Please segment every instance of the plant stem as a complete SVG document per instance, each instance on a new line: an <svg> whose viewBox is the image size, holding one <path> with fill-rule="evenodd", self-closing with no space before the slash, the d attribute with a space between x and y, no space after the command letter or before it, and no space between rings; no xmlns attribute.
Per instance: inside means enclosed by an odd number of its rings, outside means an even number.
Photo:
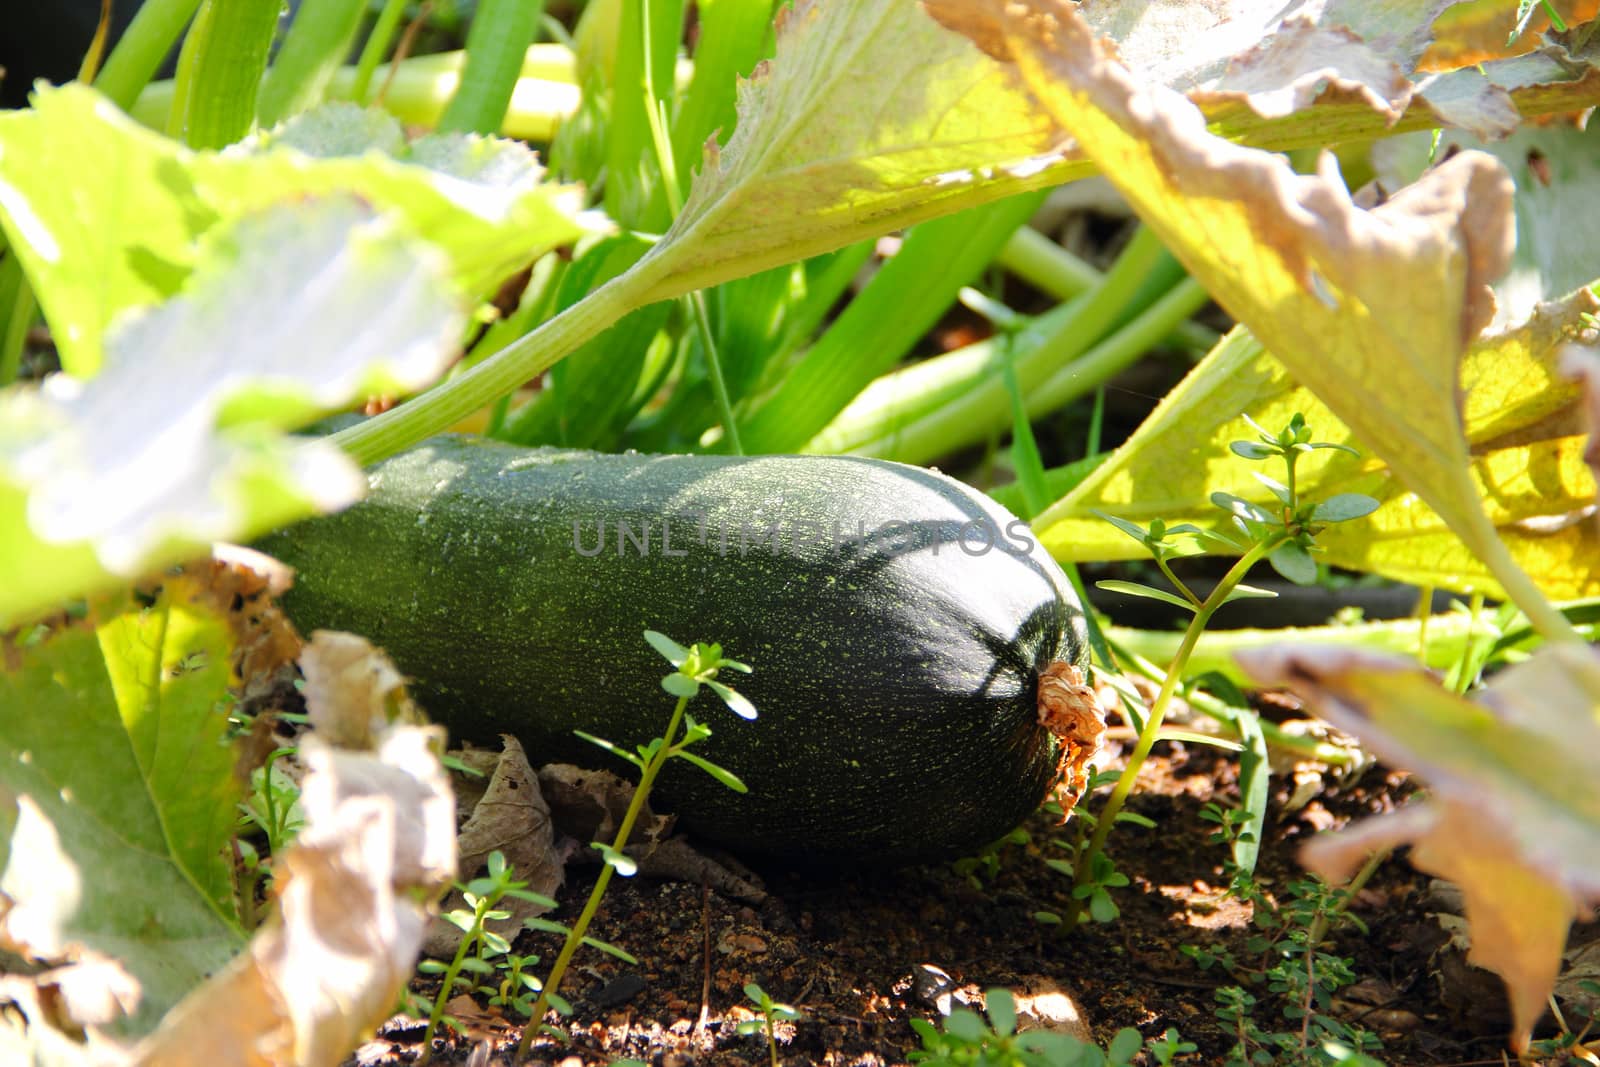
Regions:
<svg viewBox="0 0 1600 1067"><path fill-rule="evenodd" d="M194 15L201 0L147 0L139 8L133 19L102 67L94 83L97 88L122 109L130 109Z"/></svg>
<svg viewBox="0 0 1600 1067"><path fill-rule="evenodd" d="M1183 641L1149 710L1139 737L1122 774L1103 808L1097 813L1095 830L1086 849L1080 850L1075 863L1074 883L1083 885L1095 859L1103 850L1107 837L1133 788L1139 773L1158 737L1163 718L1181 679L1189 657L1215 611L1225 603L1228 595L1245 577L1251 568L1285 539L1281 534L1258 542L1238 559L1200 607L1185 632ZM1076 904L1063 919L1063 932L1070 932L1083 914L1084 905Z"/></svg>
<svg viewBox="0 0 1600 1067"><path fill-rule="evenodd" d="M636 295L651 286L655 274L648 256L642 262L462 374L388 412L334 434L331 439L362 464L371 464L442 430L513 391L540 374L589 339L608 328L637 306Z"/></svg>
<svg viewBox="0 0 1600 1067"><path fill-rule="evenodd" d="M370 86L375 71L379 63L387 53L397 31L405 8L406 0L387 0L365 42L357 63L353 80L350 84L347 93L349 99L362 106L368 103Z"/></svg>
<svg viewBox="0 0 1600 1067"><path fill-rule="evenodd" d="M645 61L642 68L644 105L654 150L671 218L675 221L683 209L684 200L664 110L665 104L657 96L653 73L650 0L642 0L641 24L644 36ZM703 290L696 289L688 295L690 310L705 357L710 381L725 434L735 455L744 453L716 341L710 326L709 314Z"/></svg>
<svg viewBox="0 0 1600 1067"><path fill-rule="evenodd" d="M572 927L534 1005L528 1026L525 1030L514 1057L515 1062L521 1062L526 1056L549 1008L550 997L559 990L560 983L576 950L581 943L602 899L614 870L609 862L604 864L582 912ZM690 698L685 696L678 699L661 744L654 755L646 764L611 846L619 854L624 849L656 777L664 765L676 752L674 742Z"/></svg>
<svg viewBox="0 0 1600 1067"><path fill-rule="evenodd" d="M249 132L254 120L257 95L280 13L278 0L204 0L180 52L174 106L168 118L168 133L194 149L219 149L240 139Z"/></svg>
<svg viewBox="0 0 1600 1067"><path fill-rule="evenodd" d="M1350 903L1392 852L1392 846L1374 850L1364 862L1362 866L1344 887L1345 897L1328 912L1319 911L1308 932L1308 951L1315 948L1324 938L1332 921L1336 919L1348 909Z"/></svg>
<svg viewBox="0 0 1600 1067"><path fill-rule="evenodd" d="M422 1048L416 1063L418 1067L424 1067L431 1061L433 1037L444 1014L445 1005L470 949L481 935L485 914L493 902L485 895L479 898L474 908L474 920L471 929L464 932L451 963L443 975L441 990L435 998L422 1043Z"/></svg>
<svg viewBox="0 0 1600 1067"><path fill-rule="evenodd" d="M997 264L1047 295L1062 301L1069 300L1099 283L1103 276L1102 272L1028 225L1018 228L1007 241L996 259ZM1166 339L1175 346L1206 352L1221 338L1215 331L1195 323L1185 321L1172 329Z"/></svg>
<svg viewBox="0 0 1600 1067"><path fill-rule="evenodd" d="M256 103L256 119L264 127L269 127L320 102L324 97L332 75L347 55L366 6L365 0L303 0L261 84Z"/></svg>
<svg viewBox="0 0 1600 1067"><path fill-rule="evenodd" d="M28 330L38 305L14 247L10 256L0 262L0 298L9 293L10 297L8 315L4 320L4 331L0 338L0 387L8 385L18 378Z"/></svg>
<svg viewBox="0 0 1600 1067"><path fill-rule="evenodd" d="M458 87L439 123L439 130L492 134L500 130L520 74L526 51L539 27L544 6L543 0L480 0L469 30L466 45L466 61Z"/></svg>
<svg viewBox="0 0 1600 1067"><path fill-rule="evenodd" d="M1585 640L1560 611L1556 610L1543 593L1516 561L1485 516L1482 523L1486 528L1484 535L1473 539L1469 543L1478 553L1505 590L1509 599L1526 615L1530 623L1548 642L1581 642Z"/></svg>

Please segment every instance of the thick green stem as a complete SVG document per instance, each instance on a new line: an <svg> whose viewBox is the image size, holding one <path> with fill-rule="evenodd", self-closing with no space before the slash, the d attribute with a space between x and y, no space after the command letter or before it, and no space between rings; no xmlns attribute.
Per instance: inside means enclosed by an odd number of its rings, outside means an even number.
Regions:
<svg viewBox="0 0 1600 1067"><path fill-rule="evenodd" d="M255 117L257 95L278 21L279 0L205 0L187 35L180 55L174 105L168 120L168 133L194 149L217 149L233 143L249 133Z"/></svg>
<svg viewBox="0 0 1600 1067"><path fill-rule="evenodd" d="M808 452L848 451L853 454L914 463L929 462L952 449L979 442L994 427L1004 426L1010 412L994 343L986 341L912 366L878 380L803 449ZM1187 277L1133 320L1096 345L1094 340L1106 326L1100 315L1117 313L1123 304L1103 308L1101 301L1118 299L1102 290L1040 317L1017 336L1017 369L1031 417L1044 415L1095 389L1134 362L1210 299L1201 285ZM1143 271L1125 280L1131 286L1142 280Z"/></svg>
<svg viewBox="0 0 1600 1067"><path fill-rule="evenodd" d="M1189 657L1213 615L1227 600L1229 593L1243 581L1249 570L1282 542L1283 536L1279 535L1257 543L1238 559L1196 613L1185 633L1183 641L1150 708L1137 741L1124 770L1103 808L1097 813L1095 829L1087 847L1079 851L1075 865L1075 884L1083 884L1093 866L1093 859L1103 851L1105 842L1136 782L1140 771L1158 738L1164 716L1182 678ZM1063 924L1065 931L1074 927L1082 913L1081 909L1070 912Z"/></svg>
<svg viewBox="0 0 1600 1067"><path fill-rule="evenodd" d="M264 127L269 127L321 101L328 88L330 80L348 53L366 6L365 0L303 0L270 68L262 81L256 104L256 119Z"/></svg>
<svg viewBox="0 0 1600 1067"><path fill-rule="evenodd" d="M544 983L514 1057L518 1063L525 1058L550 1006L550 996L558 992L561 981L599 906L614 870L608 861L602 868L581 914L570 930L555 963ZM679 697L660 746L645 766L611 847L616 854L622 852L642 811L654 781L667 760L675 754L674 741L685 714L690 697Z"/></svg>
<svg viewBox="0 0 1600 1067"><path fill-rule="evenodd" d="M124 110L130 109L195 14L201 0L145 0L98 74L94 86Z"/></svg>
<svg viewBox="0 0 1600 1067"><path fill-rule="evenodd" d="M407 0L387 0L364 44L356 66L354 77L348 88L348 98L361 106L366 106L369 101L369 92L374 73L389 49L398 31Z"/></svg>
<svg viewBox="0 0 1600 1067"><path fill-rule="evenodd" d="M1581 642L1585 640L1560 611L1553 606L1536 584L1515 560L1485 518L1486 535L1474 539L1471 544L1504 588L1509 598L1527 617L1530 623L1548 642Z"/></svg>
<svg viewBox="0 0 1600 1067"><path fill-rule="evenodd" d="M470 28L466 44L467 60L457 90L439 123L440 130L492 134L500 130L518 80L526 51L539 27L544 5L542 0L480 0Z"/></svg>
<svg viewBox="0 0 1600 1067"><path fill-rule="evenodd" d="M1028 225L1019 228L1008 240L995 260L1000 266L1047 295L1062 301L1069 300L1096 285L1104 277L1100 271ZM1177 346L1206 352L1220 339L1216 331L1186 320L1171 331L1168 340Z"/></svg>
<svg viewBox="0 0 1600 1067"><path fill-rule="evenodd" d="M458 377L387 412L338 433L331 438L362 464L371 464L439 432L510 393L613 324L636 307L636 294L648 289L655 280L648 256L634 267Z"/></svg>
<svg viewBox="0 0 1600 1067"><path fill-rule="evenodd" d="M0 387L8 385L18 378L28 330L37 309L36 299L14 248L10 255L0 263L0 301L9 296L8 316L4 320L4 330L0 337Z"/></svg>

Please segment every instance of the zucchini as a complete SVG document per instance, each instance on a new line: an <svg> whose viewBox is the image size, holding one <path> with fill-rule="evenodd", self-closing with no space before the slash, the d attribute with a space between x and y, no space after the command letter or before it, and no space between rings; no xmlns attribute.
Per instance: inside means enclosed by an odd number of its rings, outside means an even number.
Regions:
<svg viewBox="0 0 1600 1067"><path fill-rule="evenodd" d="M369 498L346 511L281 530L258 545L299 572L283 606L298 627L354 630L384 647L411 680L420 704L459 737L492 743L501 732L519 736L533 761L607 766L615 761L572 735L575 727L631 748L660 734L671 705L658 683L668 667L641 637L652 628L683 642L712 639L756 670L731 679L761 712L747 724L703 698L690 711L715 731L696 751L738 774L751 790L740 796L681 760L670 762L653 795L695 834L742 854L826 863L923 860L970 852L1013 828L1040 803L1057 777L1057 743L1042 723L1048 680L1086 661L1082 612L1063 574L1022 523L982 494L934 471L883 461L821 456L614 455L518 447L472 438L443 436L372 468Z"/></svg>

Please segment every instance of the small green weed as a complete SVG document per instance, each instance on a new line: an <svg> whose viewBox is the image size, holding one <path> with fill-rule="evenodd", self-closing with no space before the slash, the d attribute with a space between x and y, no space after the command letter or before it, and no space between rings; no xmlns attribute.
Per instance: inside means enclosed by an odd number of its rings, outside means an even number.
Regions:
<svg viewBox="0 0 1600 1067"><path fill-rule="evenodd" d="M1216 1017L1236 1038L1225 1062L1231 1065L1295 1067L1382 1067L1379 1061L1366 1054L1382 1047L1376 1036L1329 1014L1334 993L1356 981L1352 961L1325 949L1329 932L1346 924L1365 934L1365 925L1347 906L1385 855L1378 852L1347 887L1335 887L1313 875L1290 882L1280 900L1272 898L1253 876L1230 860L1223 866L1230 879L1230 894L1253 905L1255 933L1244 945L1251 960L1241 960L1228 950L1183 946L1180 950L1207 970L1217 966L1238 983L1216 990ZM1242 831L1242 823L1230 810L1209 804L1202 815L1220 828L1210 836L1213 843L1231 845ZM1274 1006L1287 1027L1277 1030L1258 1021L1259 1012Z"/></svg>
<svg viewBox="0 0 1600 1067"><path fill-rule="evenodd" d="M687 648L658 632L646 630L644 639L677 669L661 679L661 688L678 699L664 734L630 752L613 743L578 730L580 736L637 767L641 776L613 841L592 843L605 862L582 912L570 929L536 919L529 922L530 927L565 932L566 940L529 1013L531 1019L515 1054L519 1061L526 1056L537 1033L543 1031L564 1039L562 1032L541 1022L552 1005L564 1015L571 1011L559 997L560 983L578 946L585 943L615 953L620 951L585 936L614 872L628 878L638 867L624 850L656 778L669 759L680 758L700 768L727 787L743 794L748 789L737 776L687 749L711 735L711 729L686 714L687 705L707 687L741 718L753 720L757 710L746 698L717 678L726 669L750 674L751 667L724 656L720 644L696 644Z"/></svg>
<svg viewBox="0 0 1600 1067"><path fill-rule="evenodd" d="M1119 1031L1105 1050L1065 1034L1047 1031L1018 1031L1014 997L1005 989L991 989L984 995L988 1021L976 1012L959 1008L952 1011L942 1031L926 1020L913 1019L910 1024L923 1041L923 1048L909 1053L910 1061L929 1067L1123 1067L1132 1063L1141 1050L1146 1048L1156 1063L1166 1067L1180 1054L1195 1051L1196 1046L1182 1041L1174 1029L1146 1043L1138 1031L1129 1027Z"/></svg>
<svg viewBox="0 0 1600 1067"><path fill-rule="evenodd" d="M495 958L507 956L511 947L509 940L485 926L488 921L510 918L510 913L496 906L505 899L513 898L554 908L557 902L527 889L527 882L517 881L503 854L497 850L487 860L487 875L459 886L468 907L445 913L443 917L464 932L455 955L448 964L434 960L423 960L417 968L423 974L442 974L440 988L433 1001L417 1064L424 1065L431 1061L434 1036L440 1024L445 1021L445 1005L458 991L475 992L481 987L480 979L490 978L496 971ZM518 973L527 960L518 957Z"/></svg>
<svg viewBox="0 0 1600 1067"><path fill-rule="evenodd" d="M1144 546L1175 592L1119 581L1099 582L1101 588L1162 601L1190 612L1193 617L1159 691L1145 715L1139 714L1138 700L1123 696L1139 737L1116 784L1095 822L1087 842L1073 850L1074 900L1085 902L1062 917L1062 931L1069 931L1086 915L1104 922L1117 914L1106 890L1124 883L1104 854L1106 841L1156 741L1161 738L1163 718L1183 679L1190 656L1217 609L1237 599L1275 595L1247 585L1243 581L1254 565L1265 558L1281 576L1298 584L1311 584L1318 579L1315 538L1327 525L1361 518L1378 508L1378 501L1364 494L1340 493L1318 503L1302 499L1297 486L1298 463L1306 454L1323 449L1354 451L1341 444L1315 441L1302 415L1295 413L1283 429L1272 433L1245 416L1257 439L1233 441L1230 446L1235 455L1251 461L1279 460L1284 467L1284 482L1258 472L1254 476L1276 498L1276 506L1262 506L1230 493L1212 493L1211 502L1231 516L1232 534L1182 523L1169 526L1158 518L1146 528L1119 517L1096 513ZM1239 557L1207 597L1201 598L1171 570L1171 559L1208 549Z"/></svg>
<svg viewBox="0 0 1600 1067"><path fill-rule="evenodd" d="M787 1004L776 1002L756 983L747 983L743 988L746 996L762 1014L762 1018L742 1021L737 1024L736 1030L741 1036L764 1032L767 1039L771 1067L778 1067L779 1062L774 1025L776 1021L797 1021L804 1016L799 1009Z"/></svg>

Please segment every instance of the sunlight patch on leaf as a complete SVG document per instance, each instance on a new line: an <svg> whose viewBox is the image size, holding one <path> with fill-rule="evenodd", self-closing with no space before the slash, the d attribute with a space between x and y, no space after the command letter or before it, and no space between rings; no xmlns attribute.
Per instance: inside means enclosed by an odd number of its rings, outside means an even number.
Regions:
<svg viewBox="0 0 1600 1067"><path fill-rule="evenodd" d="M366 394L408 392L436 378L452 355L464 318L444 285L440 255L351 199L296 204L244 219L211 241L207 257L178 298L122 323L111 339L104 371L87 382L56 374L37 396L22 390L0 395L0 406L22 418L0 420L0 531L8 535L0 555L0 622L87 590L114 574L129 577L215 540L245 537L302 516L347 504L360 496L365 483L352 463L326 442L293 444L279 432ZM28 573L38 569L64 580L45 588ZM26 488L26 524L16 513Z"/></svg>
<svg viewBox="0 0 1600 1067"><path fill-rule="evenodd" d="M1229 532L1225 515L1209 502L1212 492L1237 493L1264 507L1274 503L1270 493L1253 482L1252 473L1282 474L1276 465L1245 460L1229 450L1230 442L1253 436L1242 415L1268 427L1283 426L1298 411L1321 439L1351 445L1363 454L1324 449L1300 457L1296 487L1309 500L1326 500L1342 493L1362 493L1381 502L1378 512L1354 522L1328 527L1317 539L1328 563L1409 582L1500 595L1499 585L1485 564L1316 397L1242 329L1235 329L1186 377L1113 455L1044 515L1035 527L1045 547L1062 560L1142 559L1143 549L1096 515L1097 510L1139 523L1158 518ZM1560 356L1567 343L1591 335L1584 316L1600 308L1600 299L1582 289L1565 300L1545 305L1522 327L1481 338L1470 348L1462 363L1463 427L1471 453L1470 474L1489 516L1512 555L1549 595L1561 598L1600 595L1600 538L1587 515L1595 500L1595 480L1583 465L1584 427L1578 420L1578 390L1559 373Z"/></svg>
<svg viewBox="0 0 1600 1067"><path fill-rule="evenodd" d="M100 368L106 331L121 312L159 302L179 290L201 253L199 242L216 224L296 198L340 193L358 195L381 212L396 211L413 233L437 244L449 257L451 281L470 297L485 296L508 275L552 247L577 238L589 224L578 219L581 202L576 188L547 183L528 149L512 142L438 134L416 145L395 147L393 123L346 111L303 115L275 147L272 133L222 152L194 152L137 125L91 89L76 83L37 91L31 109L0 113L0 224L18 251L70 373L85 378Z"/></svg>
<svg viewBox="0 0 1600 1067"><path fill-rule="evenodd" d="M648 302L792 261L1005 195L1046 186L1089 172L1085 164L1067 162L1052 123L1009 87L1007 72L903 0L800 0L778 17L776 54L739 85L737 126L725 148L711 143L683 210L661 244L637 269L653 271Z"/></svg>
<svg viewBox="0 0 1600 1067"><path fill-rule="evenodd" d="M1305 850L1305 860L1332 880L1348 877L1374 848L1411 843L1413 865L1459 883L1465 891L1473 944L1471 959L1505 978L1514 1010L1516 1046L1523 1050L1556 978L1569 922L1586 906L1600 900L1600 767L1588 754L1600 749L1600 655L1584 645L1556 644L1498 675L1475 702L1456 696L1409 660L1348 650L1277 647L1239 654L1240 662L1260 685L1290 685L1336 727L1349 731L1390 764L1413 770L1429 784L1429 798L1397 814L1364 821L1354 829L1317 839Z"/></svg>
<svg viewBox="0 0 1600 1067"><path fill-rule="evenodd" d="M18 814L0 842L1 939L48 963L83 958L115 959L137 983L137 1009L111 1027L123 1035L145 1032L187 991L224 963L244 941L236 920L226 848L235 818L234 756L226 741L227 718L217 707L230 681L231 640L226 625L186 579L170 583L150 609L129 607L94 624L70 624L26 649L8 645L0 678L0 795L16 798Z"/></svg>

